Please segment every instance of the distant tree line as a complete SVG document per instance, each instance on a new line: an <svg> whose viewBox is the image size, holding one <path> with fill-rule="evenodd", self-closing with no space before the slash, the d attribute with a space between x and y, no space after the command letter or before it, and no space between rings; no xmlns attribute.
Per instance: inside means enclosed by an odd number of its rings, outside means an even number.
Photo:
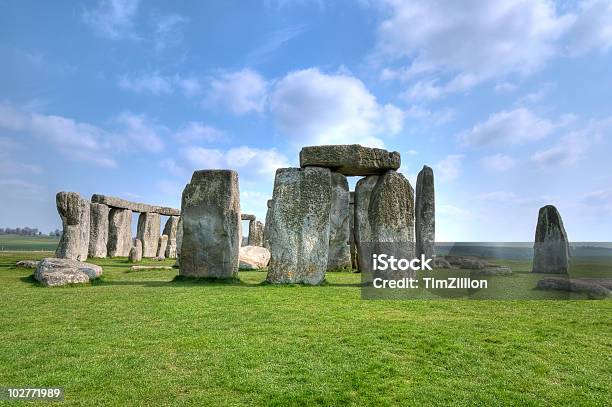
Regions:
<svg viewBox="0 0 612 407"><path fill-rule="evenodd" d="M21 228L0 228L0 235L9 235L32 236L38 236L44 234L37 229L39 228L33 228L27 227ZM48 236L61 236L61 232L58 228L54 231L49 232Z"/></svg>

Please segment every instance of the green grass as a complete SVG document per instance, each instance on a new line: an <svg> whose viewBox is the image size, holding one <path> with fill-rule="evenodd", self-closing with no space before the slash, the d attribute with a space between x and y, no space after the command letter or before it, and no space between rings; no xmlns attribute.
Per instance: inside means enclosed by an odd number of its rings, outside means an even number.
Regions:
<svg viewBox="0 0 612 407"><path fill-rule="evenodd" d="M0 386L64 386L67 405L348 405L610 405L612 398L612 301L468 301L464 300L418 301L361 300L358 273L328 273L328 284L318 287L264 285L265 272L240 272L240 281L229 283L199 282L175 279L176 270L129 272L125 258L96 261L104 267L104 279L90 286L45 289L33 283L30 270L12 268L16 260L45 257L40 253L0 254Z"/></svg>
<svg viewBox="0 0 612 407"><path fill-rule="evenodd" d="M59 237L52 236L30 236L8 235L0 235L0 252L5 251L55 251L56 248L59 242Z"/></svg>

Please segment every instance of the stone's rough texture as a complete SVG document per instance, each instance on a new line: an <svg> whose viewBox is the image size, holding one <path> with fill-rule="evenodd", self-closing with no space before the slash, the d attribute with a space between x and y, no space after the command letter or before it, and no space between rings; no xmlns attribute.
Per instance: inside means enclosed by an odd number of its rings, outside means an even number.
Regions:
<svg viewBox="0 0 612 407"><path fill-rule="evenodd" d="M143 247L143 257L147 258L156 257L160 234L160 225L161 221L159 213L144 212L139 215L137 231L137 237L142 241Z"/></svg>
<svg viewBox="0 0 612 407"><path fill-rule="evenodd" d="M233 278L237 276L239 260L240 234L240 202L238 180L238 175L235 171L225 170L205 170L194 172L191 181L185 188L182 195L181 217L183 222L183 232L182 243L180 247L180 275L194 277Z"/></svg>
<svg viewBox="0 0 612 407"><path fill-rule="evenodd" d="M181 217L178 224L177 228L176 247L176 255L177 259L180 256L183 237L183 224L182 217Z"/></svg>
<svg viewBox="0 0 612 407"><path fill-rule="evenodd" d="M99 203L104 204L112 208L124 209L128 209L135 212L145 213L146 212L157 213L166 216L179 216L180 212L178 209L163 207L128 201L120 198L98 194L94 194L91 199L91 203Z"/></svg>
<svg viewBox="0 0 612 407"><path fill-rule="evenodd" d="M270 250L270 242L269 244L270 237L270 233L269 226L271 221L272 213L272 205L273 201L271 199L267 201L267 210L265 219L264 230L264 242L263 247L264 247L269 250Z"/></svg>
<svg viewBox="0 0 612 407"><path fill-rule="evenodd" d="M154 270L171 270L174 268L171 266L131 266L130 269L131 271L135 271Z"/></svg>
<svg viewBox="0 0 612 407"><path fill-rule="evenodd" d="M510 267L506 266L491 266L475 270L470 273L470 277L477 276L507 276L512 275L512 271Z"/></svg>
<svg viewBox="0 0 612 407"><path fill-rule="evenodd" d="M37 268L39 261L31 260L20 260L22 261L17 261L15 267L20 268Z"/></svg>
<svg viewBox="0 0 612 407"><path fill-rule="evenodd" d="M256 219L255 215L249 214L241 214L241 220L244 220L255 221Z"/></svg>
<svg viewBox="0 0 612 407"><path fill-rule="evenodd" d="M359 269L357 252L355 240L355 208L354 204L355 200L355 195L354 191L350 191L349 210L349 228L351 264L353 269Z"/></svg>
<svg viewBox="0 0 612 407"><path fill-rule="evenodd" d="M176 239L168 239L168 241L165 254L165 258L173 259L177 258L177 246Z"/></svg>
<svg viewBox="0 0 612 407"><path fill-rule="evenodd" d="M60 258L76 260L86 260L88 255L89 242L90 236L90 205L88 201L81 198L78 193L70 192L59 192L56 196L56 203L58 212L62 220L63 228L63 232L56 251L56 257Z"/></svg>
<svg viewBox="0 0 612 407"><path fill-rule="evenodd" d="M130 262L140 262L142 259L142 243L140 239L134 239L134 245L131 247L128 258Z"/></svg>
<svg viewBox="0 0 612 407"><path fill-rule="evenodd" d="M350 196L347 179L344 175L332 171L331 176L331 198L330 221L329 253L327 267L328 271L351 268L350 238L349 211L349 206Z"/></svg>
<svg viewBox="0 0 612 407"><path fill-rule="evenodd" d="M433 170L425 165L418 175L416 186L415 209L415 218L416 256L419 257L422 253L427 258L432 258L435 254L435 206L434 177Z"/></svg>
<svg viewBox="0 0 612 407"><path fill-rule="evenodd" d="M560 277L546 277L543 279L538 281L536 287L538 289L546 289L573 292L583 292L587 293L589 297L595 299L611 297L612 296L611 285L612 279L594 279L586 278L572 279ZM601 280L608 280L602 282Z"/></svg>
<svg viewBox="0 0 612 407"><path fill-rule="evenodd" d="M264 224L259 221L251 221L249 225L248 246L256 246L263 247L264 241Z"/></svg>
<svg viewBox="0 0 612 407"><path fill-rule="evenodd" d="M451 268L451 265L445 258L441 257L435 257L434 260L434 267L437 268Z"/></svg>
<svg viewBox="0 0 612 407"><path fill-rule="evenodd" d="M319 284L323 282L326 269L329 250L329 225L331 202L331 179L330 170L325 168L309 167L304 169L294 168L281 168L276 171L273 196L273 204L269 228L270 232L269 238L271 257L267 279L270 283L294 283Z"/></svg>
<svg viewBox="0 0 612 407"><path fill-rule="evenodd" d="M557 209L553 205L548 205L540 208L535 236L533 265L532 272L541 273L568 273L569 261L570 256L568 238L560 215Z"/></svg>
<svg viewBox="0 0 612 407"><path fill-rule="evenodd" d="M240 248L239 259L239 268L247 270L254 270L261 269L267 267L270 260L270 251L262 247L256 246L244 246Z"/></svg>
<svg viewBox="0 0 612 407"><path fill-rule="evenodd" d="M162 234L167 235L169 240L174 239L176 239L177 235L178 226L180 218L179 216L170 216L167 220L164 227Z"/></svg>
<svg viewBox="0 0 612 407"><path fill-rule="evenodd" d="M414 192L408 180L401 174L394 171L388 171L380 176L369 176L360 180L356 185L355 198L355 237L358 254L360 270L368 270L366 262L370 261L373 244L383 243L395 243L394 247L402 247L402 253L407 256L414 256Z"/></svg>
<svg viewBox="0 0 612 407"><path fill-rule="evenodd" d="M164 234L159 237L158 241L158 245L156 258L165 259L166 256L165 256L168 243L168 236Z"/></svg>
<svg viewBox="0 0 612 407"><path fill-rule="evenodd" d="M96 258L105 258L107 255L107 250L109 227L109 207L103 204L92 203L90 206L90 224L89 251L89 257Z"/></svg>
<svg viewBox="0 0 612 407"><path fill-rule="evenodd" d="M312 166L329 168L342 174L352 176L359 175L363 176L381 174L390 169L395 170L400 167L400 154L397 152L389 152L383 149L365 147L356 144L354 145L331 145L304 147L300 153L300 167Z"/></svg>
<svg viewBox="0 0 612 407"><path fill-rule="evenodd" d="M53 258L46 258L40 261L34 274L34 278L45 286L60 286L70 284L75 284L86 283L101 276L102 274L102 267L92 264L80 262L76 260Z"/></svg>
<svg viewBox="0 0 612 407"><path fill-rule="evenodd" d="M118 209L112 208L109 212L109 227L107 249L107 255L111 257L124 257L129 255L130 250L132 243L132 234L131 230L132 226L132 211L125 209Z"/></svg>

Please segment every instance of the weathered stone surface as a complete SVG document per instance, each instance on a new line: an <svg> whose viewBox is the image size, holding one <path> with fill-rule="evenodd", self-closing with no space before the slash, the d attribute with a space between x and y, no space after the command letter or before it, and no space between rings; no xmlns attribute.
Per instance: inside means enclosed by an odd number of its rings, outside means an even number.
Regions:
<svg viewBox="0 0 612 407"><path fill-rule="evenodd" d="M137 237L142 241L143 247L143 257L147 258L156 257L160 234L160 225L161 221L159 213L144 212L139 215L137 231Z"/></svg>
<svg viewBox="0 0 612 407"><path fill-rule="evenodd" d="M435 257L434 260L434 267L437 268L451 268L451 265L445 258L441 257Z"/></svg>
<svg viewBox="0 0 612 407"><path fill-rule="evenodd" d="M346 269L351 269L350 239L349 208L350 195L347 180L345 176L336 172L331 172L331 193L330 226L329 249L327 271Z"/></svg>
<svg viewBox="0 0 612 407"><path fill-rule="evenodd" d="M546 289L573 292L586 292L590 298L606 298L612 296L612 292L610 288L595 279L583 278L573 279L561 277L546 277L537 282L536 288L545 290Z"/></svg>
<svg viewBox="0 0 612 407"><path fill-rule="evenodd" d="M395 170L400 167L400 154L397 152L390 152L384 149L364 147L355 143L354 145L331 145L304 147L300 153L300 167L312 166L329 168L336 172L346 175L352 176L359 175L363 176L381 174L390 169Z"/></svg>
<svg viewBox="0 0 612 407"><path fill-rule="evenodd" d="M331 203L331 179L330 170L326 168L309 167L304 169L294 168L282 168L277 170L274 185L272 213L270 223L270 245L271 257L267 279L270 283L292 283L321 284L324 280L329 250L329 222Z"/></svg>
<svg viewBox="0 0 612 407"><path fill-rule="evenodd" d="M434 176L432 168L425 165L418 175L416 186L415 209L415 218L416 256L418 257L424 254L426 258L432 258L435 254L435 203Z"/></svg>
<svg viewBox="0 0 612 407"><path fill-rule="evenodd" d="M166 258L173 259L177 258L177 242L176 244L177 239L176 238L174 239L168 239L165 255Z"/></svg>
<svg viewBox="0 0 612 407"><path fill-rule="evenodd" d="M263 245L266 249L270 250L270 245L269 241L270 237L270 233L269 226L271 221L272 211L272 203L273 201L271 199L267 201L267 210L265 219L264 230L264 245Z"/></svg>
<svg viewBox="0 0 612 407"><path fill-rule="evenodd" d="M182 217L181 217L178 224L177 229L176 246L177 258L180 257L182 243L183 237L183 224Z"/></svg>
<svg viewBox="0 0 612 407"><path fill-rule="evenodd" d="M255 221L256 219L255 215L249 214L241 214L241 220L244 220Z"/></svg>
<svg viewBox="0 0 612 407"><path fill-rule="evenodd" d="M408 180L400 173L391 170L380 176L369 176L362 179L357 183L355 193L355 237L360 268L362 270L368 269L372 249L375 245L391 243L395 250L400 248L403 256L414 256L414 192Z"/></svg>
<svg viewBox="0 0 612 407"><path fill-rule="evenodd" d="M124 209L128 209L134 212L146 213L144 212L157 213L166 216L179 216L181 212L177 209L152 205L128 201L120 198L98 194L94 194L91 199L91 203L99 203L104 204L112 208Z"/></svg>
<svg viewBox="0 0 612 407"><path fill-rule="evenodd" d="M90 227L90 205L88 201L81 198L79 194L74 192L59 192L56 196L56 203L58 212L62 220L63 228L62 236L56 250L56 257L60 258L85 261L88 255Z"/></svg>
<svg viewBox="0 0 612 407"><path fill-rule="evenodd" d="M239 268L247 270L255 270L265 268L268 264L270 260L270 251L262 247L256 246L244 246L240 248L239 259Z"/></svg>
<svg viewBox="0 0 612 407"><path fill-rule="evenodd" d="M142 243L140 239L134 239L134 241L133 245L130 250L128 258L130 262L140 262L142 259Z"/></svg>
<svg viewBox="0 0 612 407"><path fill-rule="evenodd" d="M22 260L16 262L15 267L20 268L37 268L39 261L31 260Z"/></svg>
<svg viewBox="0 0 612 407"><path fill-rule="evenodd" d="M180 252L180 274L186 276L216 278L233 278L237 276L239 260L240 234L240 201L238 181L238 175L235 171L227 170L204 170L194 172L191 181L185 188L182 195L181 215L183 228L183 234Z"/></svg>
<svg viewBox="0 0 612 407"><path fill-rule="evenodd" d="M159 237L158 241L158 245L156 258L166 259L165 258L165 256L168 243L168 236L164 234Z"/></svg>
<svg viewBox="0 0 612 407"><path fill-rule="evenodd" d="M264 225L262 222L254 220L255 221L250 221L249 225L248 246L256 246L263 247L264 241Z"/></svg>
<svg viewBox="0 0 612 407"><path fill-rule="evenodd" d="M569 263L570 255L568 238L560 215L557 209L553 205L548 205L540 208L535 236L533 265L532 272L539 273L567 273L569 268Z"/></svg>
<svg viewBox="0 0 612 407"><path fill-rule="evenodd" d="M105 258L107 255L107 250L109 227L109 214L110 210L109 207L103 204L92 203L90 206L90 225L89 248L89 257L96 258Z"/></svg>
<svg viewBox="0 0 612 407"><path fill-rule="evenodd" d="M177 235L178 226L180 218L180 216L170 216L167 220L164 227L162 234L167 235L169 240L172 239L176 239Z"/></svg>
<svg viewBox="0 0 612 407"><path fill-rule="evenodd" d="M76 260L55 258L46 258L40 261L34 274L34 278L45 286L60 286L70 284L77 284L86 283L101 276L102 274L102 268L96 265L82 262Z"/></svg>
<svg viewBox="0 0 612 407"><path fill-rule="evenodd" d="M112 208L109 212L109 226L107 250L107 255L111 257L123 257L128 256L132 245L132 210Z"/></svg>
<svg viewBox="0 0 612 407"><path fill-rule="evenodd" d="M156 265L150 266L144 266L134 265L136 266L131 266L130 269L131 271L135 271L156 270L171 270L174 268L171 266L164 266L160 265L154 266Z"/></svg>
<svg viewBox="0 0 612 407"><path fill-rule="evenodd" d="M470 277L475 276L507 276L512 275L512 271L510 267L506 266L489 266L481 269L477 269L470 273Z"/></svg>
<svg viewBox="0 0 612 407"><path fill-rule="evenodd" d="M355 205L354 207L355 199L355 192L351 190L349 201L349 228L351 264L352 268L356 270L359 269L357 252L355 240Z"/></svg>

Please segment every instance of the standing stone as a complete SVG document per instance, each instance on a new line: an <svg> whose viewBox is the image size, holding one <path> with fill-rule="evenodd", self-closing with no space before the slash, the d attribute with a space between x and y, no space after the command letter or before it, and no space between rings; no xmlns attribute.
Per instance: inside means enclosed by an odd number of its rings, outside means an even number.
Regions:
<svg viewBox="0 0 612 407"><path fill-rule="evenodd" d="M176 247L177 258L179 257L181 253L181 249L183 238L183 221L181 216L179 220L177 228Z"/></svg>
<svg viewBox="0 0 612 407"><path fill-rule="evenodd" d="M56 203L58 212L62 220L63 230L62 236L56 250L56 257L81 261L85 261L88 255L90 226L90 205L88 201L81 198L79 194L74 192L59 192L56 196Z"/></svg>
<svg viewBox="0 0 612 407"><path fill-rule="evenodd" d="M182 195L181 215L183 232L182 243L180 247L180 274L185 276L215 278L233 278L237 277L239 261L240 233L240 202L238 180L238 174L231 170L202 170L194 172L191 181L185 188Z"/></svg>
<svg viewBox="0 0 612 407"><path fill-rule="evenodd" d="M177 257L177 240L176 238L174 239L168 239L165 255L166 258L172 259L176 259Z"/></svg>
<svg viewBox="0 0 612 407"><path fill-rule="evenodd" d="M350 239L349 208L350 196L347 179L344 175L335 172L331 172L331 194L330 227L329 251L327 267L327 271L351 268Z"/></svg>
<svg viewBox="0 0 612 407"><path fill-rule="evenodd" d="M129 254L129 261L132 262L140 262L142 259L142 242L138 238L134 239L134 244L131 248Z"/></svg>
<svg viewBox="0 0 612 407"><path fill-rule="evenodd" d="M166 256L165 256L168 243L168 235L163 234L159 237L158 241L158 245L156 258L159 259L165 259Z"/></svg>
<svg viewBox="0 0 612 407"><path fill-rule="evenodd" d="M107 249L109 226L109 207L103 204L91 203L90 206L90 226L89 249L89 257L96 258L105 258L107 255Z"/></svg>
<svg viewBox="0 0 612 407"><path fill-rule="evenodd" d="M395 170L399 168L401 163L399 152L390 152L384 149L364 147L355 143L354 145L328 145L304 147L300 153L300 165L302 168L310 166L329 168L336 172L350 176L360 175L362 176L383 174L388 170Z"/></svg>
<svg viewBox="0 0 612 407"><path fill-rule="evenodd" d="M128 209L122 209L112 208L109 213L109 228L107 249L107 255L111 257L123 257L128 256L132 245L132 211Z"/></svg>
<svg viewBox="0 0 612 407"><path fill-rule="evenodd" d="M248 246L254 246L263 247L264 239L264 224L260 221L249 221L249 225Z"/></svg>
<svg viewBox="0 0 612 407"><path fill-rule="evenodd" d="M355 212L354 208L355 196L355 192L351 190L350 194L349 209L349 228L350 246L351 264L352 268L356 270L359 268L358 264L357 255L357 251L355 241L355 226L354 228L355 220Z"/></svg>
<svg viewBox="0 0 612 407"><path fill-rule="evenodd" d="M560 215L555 206L547 205L539 209L539 213L535 236L533 265L532 272L539 273L567 273L569 268L569 261L570 255L568 238Z"/></svg>
<svg viewBox="0 0 612 407"><path fill-rule="evenodd" d="M158 245L160 234L160 223L161 221L159 213L145 212L139 215L137 231L137 237L143 242L143 257L147 257L149 258L156 257L157 253Z"/></svg>
<svg viewBox="0 0 612 407"><path fill-rule="evenodd" d="M264 247L269 250L270 250L270 245L269 241L270 235L269 227L271 220L272 212L271 210L273 201L271 199L267 201L267 210L265 219L264 230Z"/></svg>
<svg viewBox="0 0 612 407"><path fill-rule="evenodd" d="M277 170L275 178L269 240L271 257L266 281L273 283L292 283L321 284L324 280L329 250L329 241L331 197L331 177L329 168L308 167L304 169L294 168L282 168Z"/></svg>
<svg viewBox="0 0 612 407"><path fill-rule="evenodd" d="M426 258L432 258L435 254L435 205L434 182L434 176L432 168L425 165L418 175L416 186L415 217L416 255L418 257L424 254Z"/></svg>
<svg viewBox="0 0 612 407"><path fill-rule="evenodd" d="M403 257L414 257L414 192L408 180L400 173L391 170L380 176L369 176L362 179L357 183L355 193L355 237L360 270L370 270L371 255L377 251L384 252L399 250Z"/></svg>
<svg viewBox="0 0 612 407"><path fill-rule="evenodd" d="M167 220L164 227L162 234L167 235L169 240L174 239L176 239L178 225L180 218L179 216L170 216Z"/></svg>

